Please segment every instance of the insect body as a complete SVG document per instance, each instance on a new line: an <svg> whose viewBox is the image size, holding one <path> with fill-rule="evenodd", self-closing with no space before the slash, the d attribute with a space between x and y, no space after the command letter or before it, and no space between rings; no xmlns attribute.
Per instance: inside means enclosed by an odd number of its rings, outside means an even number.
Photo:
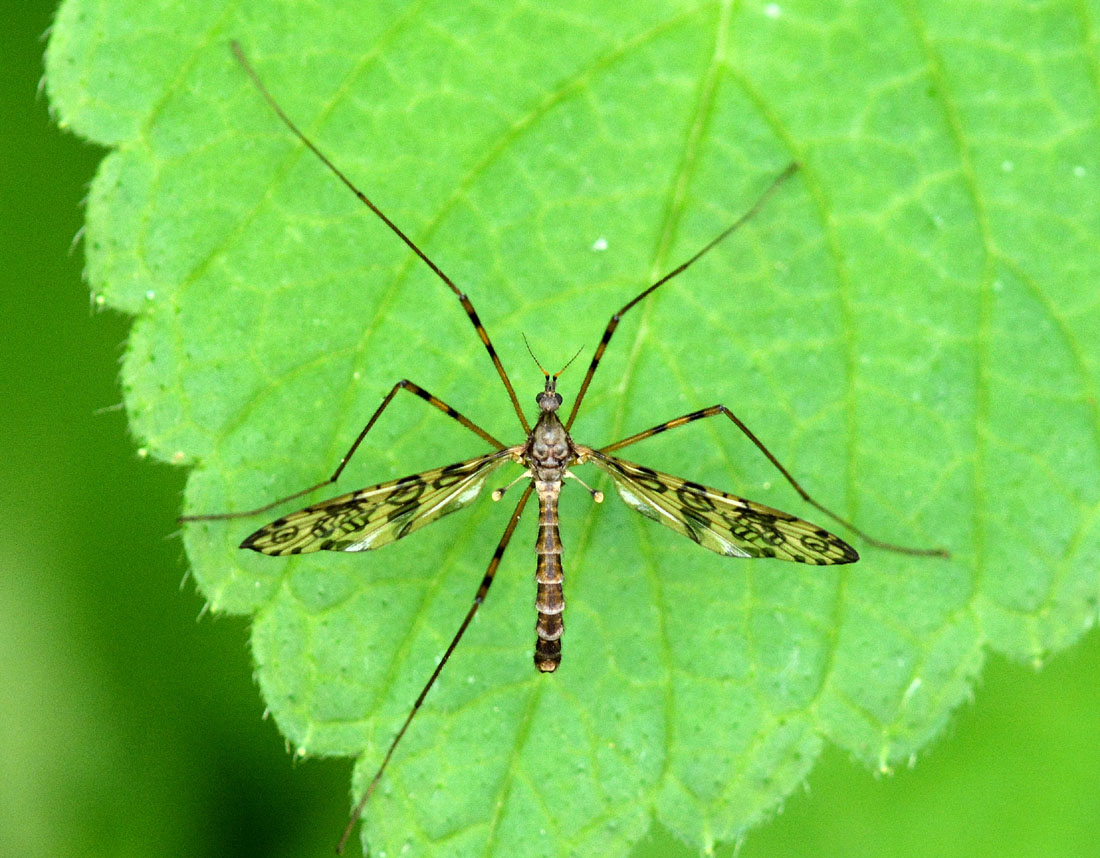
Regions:
<svg viewBox="0 0 1100 858"><path fill-rule="evenodd" d="M585 462L586 454L575 446L556 413L563 400L554 388L554 380L547 376L546 389L537 398L540 414L520 457L532 477L539 504L539 521L536 545L537 564L535 577L537 586L536 605L537 615L534 663L541 672L551 672L557 669L561 659L561 638L564 631L563 615L564 605L562 547L558 526L558 502L563 480L570 475L568 465Z"/></svg>
<svg viewBox="0 0 1100 858"><path fill-rule="evenodd" d="M558 501L564 479L579 479L568 469L573 465L595 464L611 476L623 500L634 509L721 555L745 558L773 558L820 565L853 563L859 556L851 546L822 528L779 510L619 459L602 451L574 443L557 413L563 399L556 389L557 375L546 374L545 388L536 398L541 413L524 444L500 449L477 458L332 498L274 521L247 537L240 546L270 555L283 556L323 550L359 552L384 546L472 502L481 492L488 476L508 461L527 467L520 479L532 480L520 503L521 510L533 488L540 507L536 554L537 609L535 664L541 672L553 672L560 665L564 607L562 545L558 527ZM710 408L658 426L614 446L623 446L686 422L712 415ZM505 490L496 490L492 498L499 501ZM602 493L592 491L595 500L602 501Z"/></svg>
<svg viewBox="0 0 1100 858"><path fill-rule="evenodd" d="M293 133L428 266L457 297L489 355L527 436L523 443L507 446L455 409L407 378L395 383L328 479L257 509L242 512L184 516L183 521L234 519L257 514L336 482L350 458L399 391L412 393L477 435L494 449L482 456L331 498L279 518L248 536L240 547L279 557L323 550L354 552L381 548L471 503L481 493L489 476L508 461L524 466L527 483L460 626L413 705L353 813L337 849L341 850L414 716L484 600L531 493L538 497L539 517L536 547L536 623L535 666L546 674L560 666L564 607L562 547L558 524L558 501L565 479L577 479L570 468L588 463L610 475L622 499L632 508L710 550L729 557L771 558L816 565L846 564L859 560L856 551L839 537L800 518L733 495L617 458L613 451L698 420L724 415L744 433L806 502L876 546L912 554L945 555L941 550L908 549L873 540L811 497L760 440L723 404L679 416L607 446L595 448L575 443L568 434L603 355L624 314L683 271L745 223L798 168L793 162L768 186L746 213L689 259L646 288L610 317L566 420L557 415L563 400L556 388L558 375L544 372L545 386L536 399L540 411L532 429L523 413L510 380L470 300L432 260L366 196L298 129L273 99L234 42L236 56L270 106ZM498 501L506 491L498 488L491 496ZM603 494L588 488L597 503Z"/></svg>

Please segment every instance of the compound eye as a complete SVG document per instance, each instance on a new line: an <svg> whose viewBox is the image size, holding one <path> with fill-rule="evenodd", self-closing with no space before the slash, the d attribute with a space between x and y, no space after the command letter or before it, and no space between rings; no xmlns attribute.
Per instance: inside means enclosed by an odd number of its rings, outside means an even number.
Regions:
<svg viewBox="0 0 1100 858"><path fill-rule="evenodd" d="M545 391L537 394L536 401L540 409L546 411L555 411L563 402L561 395L556 392Z"/></svg>

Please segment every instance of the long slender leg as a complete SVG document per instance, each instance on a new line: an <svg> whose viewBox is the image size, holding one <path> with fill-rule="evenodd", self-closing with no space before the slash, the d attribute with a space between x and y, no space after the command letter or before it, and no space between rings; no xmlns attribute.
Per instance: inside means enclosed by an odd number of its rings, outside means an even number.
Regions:
<svg viewBox="0 0 1100 858"><path fill-rule="evenodd" d="M423 251L360 190L346 176L297 126L284 111L263 83L244 55L238 42L234 41L230 44L234 54L264 99L290 131L364 204L375 214L455 293L487 351L506 389L525 432L529 432L530 428L518 401L515 391L496 351L470 300L438 266Z"/></svg>
<svg viewBox="0 0 1100 858"><path fill-rule="evenodd" d="M695 254L645 289L611 316L592 359L574 402L565 426L567 430L571 427L593 376L610 340L624 314L655 291L661 286L684 271L754 216L780 186L798 170L799 166L796 162L791 162L771 183L747 211L732 224Z"/></svg>
<svg viewBox="0 0 1100 858"><path fill-rule="evenodd" d="M353 811L336 849L337 853L341 854L348 839L361 816L368 801L380 780L396 748L448 660L458 644L486 596L524 508L532 492L534 484L530 483L522 494L494 553L467 613L441 659L415 701L411 709L391 743L380 765Z"/></svg>
<svg viewBox="0 0 1100 858"><path fill-rule="evenodd" d="M727 416L754 444L806 502L859 536L868 543L879 548L910 555L948 557L949 553L944 549L919 549L901 546L875 539L814 499L746 425L724 405L719 404L665 422L600 449L600 453L609 453L661 433L695 421L719 415Z"/></svg>
<svg viewBox="0 0 1100 858"><path fill-rule="evenodd" d="M331 484L335 483L367 434L399 390L406 390L414 394L473 432L498 449L503 449L504 445L449 405L414 383L406 379L402 379L393 386L343 457L333 474L325 480L260 507L244 511L228 513L186 515L178 518L179 522L226 520L248 517L266 511Z"/></svg>

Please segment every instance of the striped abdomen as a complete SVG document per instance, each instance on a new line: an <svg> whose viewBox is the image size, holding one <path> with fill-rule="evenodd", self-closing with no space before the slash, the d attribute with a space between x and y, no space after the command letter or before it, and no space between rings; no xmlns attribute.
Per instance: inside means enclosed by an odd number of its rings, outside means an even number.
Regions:
<svg viewBox="0 0 1100 858"><path fill-rule="evenodd" d="M558 527L558 500L561 488L561 481L536 481L535 486L539 501L539 527L536 545L537 562L536 577L537 586L536 605L538 616L536 627L535 666L542 672L554 672L561 661L561 639L564 629L562 614L564 610L563 573L561 558L562 548Z"/></svg>

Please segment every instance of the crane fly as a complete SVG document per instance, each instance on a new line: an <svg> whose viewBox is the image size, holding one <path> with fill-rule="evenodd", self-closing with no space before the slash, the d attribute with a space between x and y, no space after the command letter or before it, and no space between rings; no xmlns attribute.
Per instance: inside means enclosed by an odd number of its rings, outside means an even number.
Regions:
<svg viewBox="0 0 1100 858"><path fill-rule="evenodd" d="M552 673L561 665L564 607L562 545L558 524L558 500L565 481L576 480L600 503L604 494L585 485L571 469L591 463L609 476L626 505L708 549L726 557L777 559L815 565L850 564L860 559L855 549L835 534L786 512L619 458L611 453L669 430L712 417L725 416L755 445L805 502L876 547L916 555L947 556L942 549L911 549L875 540L813 498L745 424L721 403L671 419L611 444L596 448L576 443L569 433L597 368L623 316L667 282L676 277L747 222L799 168L794 161L779 173L741 216L695 254L641 291L610 317L565 420L558 415L564 399L556 388L561 371L551 374L540 366L545 385L535 398L539 411L533 426L529 424L504 366L468 296L299 129L282 109L234 41L232 51L258 91L283 124L454 293L483 344L508 395L526 437L521 443L507 446L444 401L406 378L392 386L328 479L256 509L238 512L181 516L181 522L225 520L256 515L335 483L373 426L400 391L410 392L487 442L493 449L484 455L337 496L276 519L245 538L239 547L272 556L289 556L320 551L358 552L384 547L472 503L480 495L489 477L508 462L525 469L512 484L527 481L465 616L392 741L375 774L354 809L336 851L341 852L400 741L485 598L530 495L537 496L539 516L536 546L536 636L533 659L539 672ZM507 487L492 491L494 501L502 499Z"/></svg>

